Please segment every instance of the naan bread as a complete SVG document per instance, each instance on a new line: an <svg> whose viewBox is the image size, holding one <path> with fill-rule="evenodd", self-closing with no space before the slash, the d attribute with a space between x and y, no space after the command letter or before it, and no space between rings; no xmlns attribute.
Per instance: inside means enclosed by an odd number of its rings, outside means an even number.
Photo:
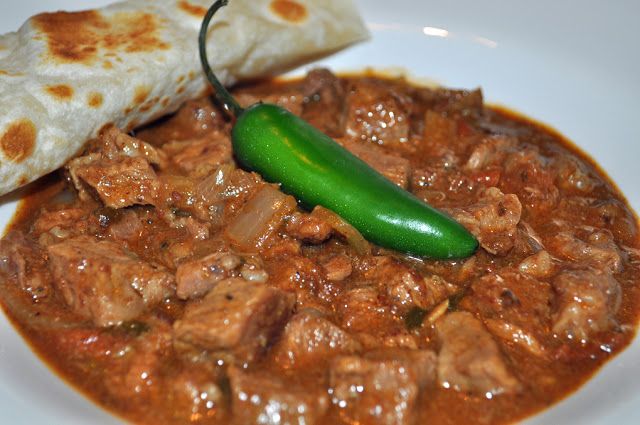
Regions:
<svg viewBox="0 0 640 425"><path fill-rule="evenodd" d="M78 12L46 13L32 17L17 32L0 36L0 195L8 192L60 167L81 150L85 142L109 123L128 130L174 111L186 100L200 96L208 90L198 56L197 37L202 18L213 0L127 0L101 9ZM351 0L234 0L216 14L210 28L208 50L213 69L224 84L231 84L237 80L275 74L367 38L367 32Z"/></svg>

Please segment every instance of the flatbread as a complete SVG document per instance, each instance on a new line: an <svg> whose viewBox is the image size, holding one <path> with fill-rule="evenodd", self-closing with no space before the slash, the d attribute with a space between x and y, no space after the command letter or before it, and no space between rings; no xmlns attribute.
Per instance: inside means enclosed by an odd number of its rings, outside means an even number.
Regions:
<svg viewBox="0 0 640 425"><path fill-rule="evenodd" d="M0 36L0 196L57 169L81 150L85 142L109 124L128 130L176 110L184 101L204 94L208 88L199 61L197 39L201 21L212 0L127 0L94 11L46 13L31 17L17 32ZM368 37L367 31L351 0L233 0L217 13L210 26L208 52L213 69L224 84L231 84L237 80L271 75L340 49Z"/></svg>

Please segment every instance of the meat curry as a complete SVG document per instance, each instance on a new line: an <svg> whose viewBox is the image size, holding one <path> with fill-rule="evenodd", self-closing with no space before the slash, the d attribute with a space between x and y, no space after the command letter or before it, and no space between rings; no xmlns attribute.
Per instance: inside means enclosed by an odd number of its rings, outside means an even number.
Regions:
<svg viewBox="0 0 640 425"><path fill-rule="evenodd" d="M4 309L32 346L56 371L98 403L135 423L394 424L510 423L543 409L575 390L634 336L639 306L640 247L635 216L616 189L591 161L552 131L503 110L483 105L482 92L416 87L403 80L366 75L340 78L320 68L299 81L254 83L233 91L242 106L262 100L278 104L304 118L399 186L455 218L478 238L480 249L468 260L438 261L401 254L372 245L339 216L321 207L305 211L292 196L235 163L230 142L231 122L207 97L186 103L177 113L130 135L109 127L59 173L42 180L27 196L0 247L1 299Z"/></svg>

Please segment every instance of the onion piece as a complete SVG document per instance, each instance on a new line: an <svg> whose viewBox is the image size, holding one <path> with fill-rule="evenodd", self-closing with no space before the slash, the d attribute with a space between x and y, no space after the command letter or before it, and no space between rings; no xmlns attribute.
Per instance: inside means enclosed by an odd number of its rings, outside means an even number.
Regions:
<svg viewBox="0 0 640 425"><path fill-rule="evenodd" d="M321 206L316 206L313 210L311 214L320 219L328 223L334 230L345 238L350 246L360 255L368 255L371 253L371 249L370 245L358 230L334 212Z"/></svg>
<svg viewBox="0 0 640 425"><path fill-rule="evenodd" d="M285 216L294 210L296 206L296 202L294 198L283 193L271 185L265 185L247 202L226 228L225 235L232 244L243 250L249 251L258 249L267 237L280 226Z"/></svg>
<svg viewBox="0 0 640 425"><path fill-rule="evenodd" d="M226 198L225 193L230 183L231 175L235 168L234 164L226 163L219 166L217 170L197 185L196 191L199 197L206 203L210 204L221 201Z"/></svg>

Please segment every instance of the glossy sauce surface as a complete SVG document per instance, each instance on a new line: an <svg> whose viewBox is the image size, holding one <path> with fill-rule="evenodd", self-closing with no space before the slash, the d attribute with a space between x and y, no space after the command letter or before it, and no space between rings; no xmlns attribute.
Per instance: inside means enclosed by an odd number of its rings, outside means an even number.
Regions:
<svg viewBox="0 0 640 425"><path fill-rule="evenodd" d="M320 69L299 82L258 84L239 88L235 93L245 106L260 100L276 103L305 118L394 182L458 219L479 238L482 247L471 259L449 262L416 259L366 244L334 216L301 210L290 197L234 164L230 148L228 119L206 99L187 103L177 114L134 134L148 146L114 131L93 142L83 159L69 164L67 173L77 180L50 176L27 197L1 246L3 306L21 332L54 369L97 402L138 423L252 423L262 417L314 423L508 423L547 407L574 390L633 337L638 314L638 239L636 218L614 187L593 164L556 133L506 111L483 106L481 93L412 87L403 81L366 76L340 79Z"/></svg>

